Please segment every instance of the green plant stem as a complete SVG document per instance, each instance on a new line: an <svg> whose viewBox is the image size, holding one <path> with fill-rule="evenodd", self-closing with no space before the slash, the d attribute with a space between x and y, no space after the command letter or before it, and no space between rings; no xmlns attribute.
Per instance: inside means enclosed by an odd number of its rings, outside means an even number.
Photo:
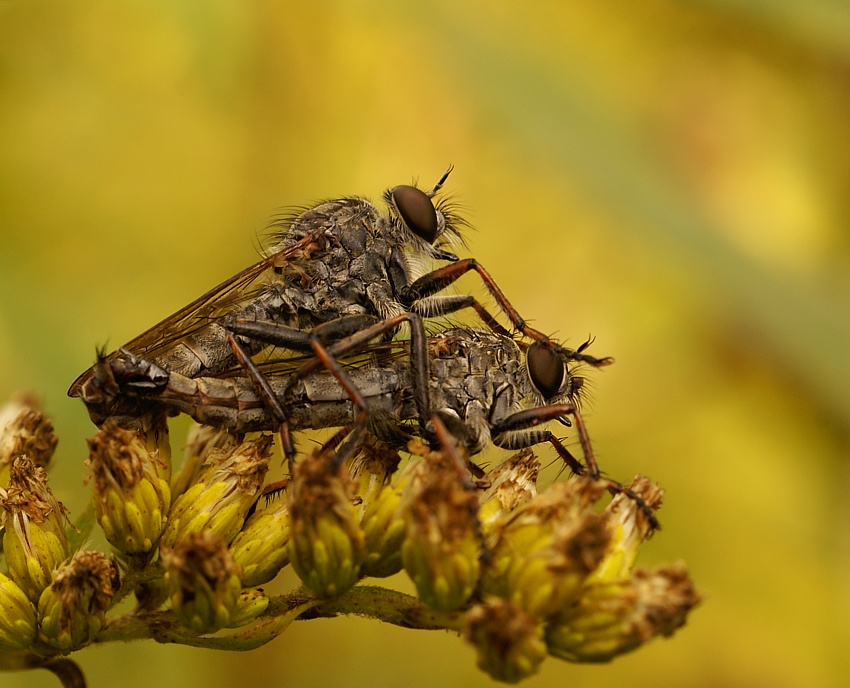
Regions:
<svg viewBox="0 0 850 688"><path fill-rule="evenodd" d="M460 632L463 624L463 616L461 612L446 613L434 612L413 596L375 586L356 586L339 597L329 600L322 600L303 588L271 599L269 606L256 622L243 629L211 636L199 635L181 626L172 611L134 611L111 620L97 638L97 643L151 639L164 643L174 643L198 647L236 651L246 651L262 646L282 633L294 620L345 615L355 615L378 620L402 627L426 630L446 629Z"/></svg>

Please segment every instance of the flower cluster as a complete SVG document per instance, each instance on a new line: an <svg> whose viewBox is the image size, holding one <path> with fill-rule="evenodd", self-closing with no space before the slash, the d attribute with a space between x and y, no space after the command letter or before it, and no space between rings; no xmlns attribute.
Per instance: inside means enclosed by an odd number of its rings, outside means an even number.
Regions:
<svg viewBox="0 0 850 688"><path fill-rule="evenodd" d="M73 527L49 488L43 466L56 444L48 423L30 401L0 411L0 469L9 478L0 493L6 573L0 575L0 669L54 665L56 659L94 643L145 638L212 648L251 650L277 637L294 619L353 613L408 627L453 630L476 648L480 668L498 680L513 683L533 674L548 655L575 662L604 662L680 627L699 598L682 564L646 571L633 569L639 548L653 530L650 515L661 503L661 489L640 477L603 508L600 503L612 483L573 477L538 492L539 462L527 449L473 482L455 450L437 451L412 440L403 459L397 450L371 437L359 443L351 458L336 451L343 433L297 462L287 482L266 484L273 440L267 435L244 438L209 428L194 428L180 469L174 472L165 417L144 417L129 428L108 420L89 442L91 509ZM365 578L383 578L404 571L416 587L418 597L360 583ZM290 564L304 587L270 597L262 587ZM108 554L73 544L86 539L97 522L111 550ZM115 605L133 595L136 605Z"/></svg>

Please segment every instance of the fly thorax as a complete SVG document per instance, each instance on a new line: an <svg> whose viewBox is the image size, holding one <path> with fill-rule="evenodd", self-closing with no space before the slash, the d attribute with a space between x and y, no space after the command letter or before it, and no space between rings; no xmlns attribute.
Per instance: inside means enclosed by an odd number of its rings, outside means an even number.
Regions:
<svg viewBox="0 0 850 688"><path fill-rule="evenodd" d="M407 265L408 273L410 276L411 282L430 272L434 269L434 254L433 247L417 237L411 237L407 245L403 255Z"/></svg>

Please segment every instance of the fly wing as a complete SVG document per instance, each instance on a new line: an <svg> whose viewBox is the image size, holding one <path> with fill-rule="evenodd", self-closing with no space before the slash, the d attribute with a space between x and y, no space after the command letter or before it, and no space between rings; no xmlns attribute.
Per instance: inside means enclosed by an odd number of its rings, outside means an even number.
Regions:
<svg viewBox="0 0 850 688"><path fill-rule="evenodd" d="M267 283L266 276L271 271L277 271L283 268L287 262L303 255L318 238L319 232L309 234L285 249L270 255L229 278L127 343L122 348L141 358L153 360L208 324L233 314L235 309L250 302ZM68 396L79 397L83 387L94 375L93 366L81 374L68 389ZM114 358L119 352L112 352L106 359Z"/></svg>
<svg viewBox="0 0 850 688"><path fill-rule="evenodd" d="M395 339L390 341L375 341L339 356L334 359L344 367L349 369L365 367L385 367L393 364L400 359L409 360L409 340L403 339ZM316 358L311 354L298 354L285 357L278 357L274 351L270 351L262 358L256 361L257 368L265 376L270 378L275 377L288 376L296 372L302 365L315 362ZM241 369L235 369L218 377L242 377L246 373Z"/></svg>

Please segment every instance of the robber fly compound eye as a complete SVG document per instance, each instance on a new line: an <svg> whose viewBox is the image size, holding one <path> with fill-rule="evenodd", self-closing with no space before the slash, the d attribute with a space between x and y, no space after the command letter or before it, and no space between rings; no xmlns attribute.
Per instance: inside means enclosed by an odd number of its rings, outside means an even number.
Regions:
<svg viewBox="0 0 850 688"><path fill-rule="evenodd" d="M528 349L526 358L529 375L534 386L546 400L553 397L561 390L566 373L563 359L545 345L539 342L534 342Z"/></svg>
<svg viewBox="0 0 850 688"><path fill-rule="evenodd" d="M400 185L391 190L390 197L401 220L410 231L430 244L434 244L440 233L440 224L436 210L428 194L415 187L407 185Z"/></svg>

